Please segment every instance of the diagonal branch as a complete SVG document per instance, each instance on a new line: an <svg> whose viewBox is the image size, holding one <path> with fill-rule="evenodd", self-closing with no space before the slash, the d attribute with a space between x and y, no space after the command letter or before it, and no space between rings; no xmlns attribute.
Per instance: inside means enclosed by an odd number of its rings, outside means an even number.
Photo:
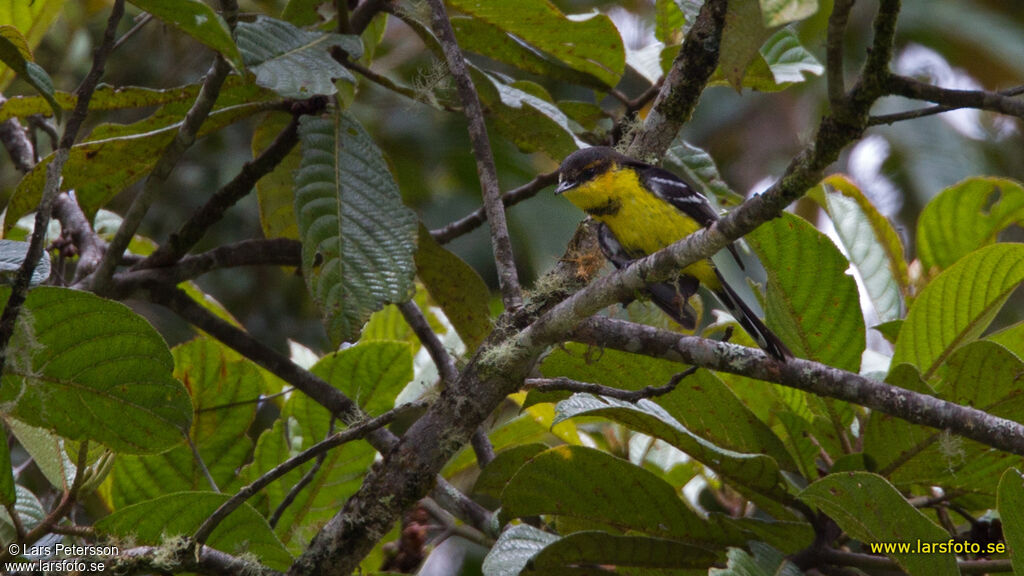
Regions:
<svg viewBox="0 0 1024 576"><path fill-rule="evenodd" d="M518 310L522 305L522 297L499 186L497 173L479 98L469 74L465 60L458 46L452 26L447 16L443 0L427 0L432 8L432 26L442 46L449 68L455 79L458 94L462 102L468 122L468 129L479 176L485 209L490 226L492 246L505 308L510 311Z"/></svg>
<svg viewBox="0 0 1024 576"><path fill-rule="evenodd" d="M869 118L868 125L871 126L886 124L890 125L897 122L920 118L966 108L972 108L972 106L950 105L937 105L919 109L896 113L873 116ZM1017 86L1012 88L997 92L997 94L1006 97L1018 96L1024 93L1024 86Z"/></svg>
<svg viewBox="0 0 1024 576"><path fill-rule="evenodd" d="M627 153L636 158L660 158L671 144L684 124L689 120L707 83L718 64L720 44L725 23L726 0L708 0L702 7L666 77L640 132L629 145Z"/></svg>
<svg viewBox="0 0 1024 576"><path fill-rule="evenodd" d="M198 243L208 228L220 221L226 211L250 192L257 181L271 172L290 152L298 142L298 115L280 132L271 144L255 158L245 163L237 175L210 197L204 205L193 213L185 223L167 241L135 268L147 268L165 266L177 261Z"/></svg>
<svg viewBox="0 0 1024 576"><path fill-rule="evenodd" d="M431 235L439 243L444 244L474 230L487 220L487 212L484 206L469 214L438 229L431 231ZM533 180L506 193L501 196L502 202L506 208L510 207L534 196L541 190L557 181L557 171L539 174Z"/></svg>
<svg viewBox="0 0 1024 576"><path fill-rule="evenodd" d="M1014 454L1024 455L1024 425L991 415L979 409L964 406L894 386L812 361L796 358L783 363L776 362L761 351L723 342L678 334L643 325L607 318L593 317L584 321L570 335L570 339L583 343L627 351L704 367L723 372L741 375L798 389L818 395L847 401L918 424L942 430L950 430L959 435Z"/></svg>
<svg viewBox="0 0 1024 576"><path fill-rule="evenodd" d="M61 175L71 148L85 119L91 98L104 72L106 61L112 49L117 26L124 12L124 0L115 0L102 40L95 52L91 69L76 91L76 106L66 126L58 148L47 168L44 188L36 213L33 231L25 259L18 271L5 307L0 318L0 374L4 369L8 344L13 335L19 313L27 295L30 279L43 253L45 237L54 203L60 191Z"/></svg>
<svg viewBox="0 0 1024 576"><path fill-rule="evenodd" d="M332 449L354 440L361 439L391 423L399 416L419 407L416 403L400 406L377 417L365 420L335 434L286 460L241 489L209 516L197 530L192 539L198 544L204 544L218 524L246 501L268 485L304 463L321 455Z"/></svg>

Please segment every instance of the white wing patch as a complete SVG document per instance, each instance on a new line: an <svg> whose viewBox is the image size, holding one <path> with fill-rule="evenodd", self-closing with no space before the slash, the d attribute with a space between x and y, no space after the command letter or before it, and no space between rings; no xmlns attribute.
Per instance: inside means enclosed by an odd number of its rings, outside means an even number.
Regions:
<svg viewBox="0 0 1024 576"><path fill-rule="evenodd" d="M648 179L652 182L660 184L670 189L674 189L678 194L671 198L673 201L696 204L704 204L708 203L707 198L698 192L686 185L676 180L654 176Z"/></svg>

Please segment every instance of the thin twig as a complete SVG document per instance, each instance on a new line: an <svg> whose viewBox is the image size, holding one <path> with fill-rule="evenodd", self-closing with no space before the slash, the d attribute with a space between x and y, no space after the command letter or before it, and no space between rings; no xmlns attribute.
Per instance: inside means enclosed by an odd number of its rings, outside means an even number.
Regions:
<svg viewBox="0 0 1024 576"><path fill-rule="evenodd" d="M199 254L187 256L176 263L165 267L134 269L116 274L110 290L111 295L124 297L140 287L156 284L173 285L195 278L212 270L243 266L258 266L265 265L297 267L301 265L301 245L299 241L286 238L252 239L221 246Z"/></svg>
<svg viewBox="0 0 1024 576"><path fill-rule="evenodd" d="M142 189L132 201L104 256L97 267L86 280L90 289L103 295L108 289L115 269L142 221L163 185L186 151L194 142L202 124L212 110L222 85L230 70L230 64L218 53L193 104L172 141L164 150L146 179Z"/></svg>
<svg viewBox="0 0 1024 576"><path fill-rule="evenodd" d="M828 22L826 49L827 66L826 64L828 95L833 111L840 112L845 105L846 92L844 74L844 48L845 34L851 9L854 4L854 0L835 0Z"/></svg>
<svg viewBox="0 0 1024 576"><path fill-rule="evenodd" d="M18 541L22 548L33 544L50 532L51 528L66 516L71 510L77 500L78 494L84 481L85 472L88 464L88 451L89 441L85 440L80 444L76 462L76 471L71 486L66 488L57 506L38 524ZM0 561L6 560L12 556L10 548L4 547L0 552Z"/></svg>
<svg viewBox="0 0 1024 576"><path fill-rule="evenodd" d="M49 226L53 205L59 193L63 167L69 156L70 149L76 140L79 130L86 117L90 100L103 74L106 62L111 50L117 26L124 12L124 0L115 0L102 40L95 52L91 69L76 91L76 106L69 119L58 147L46 170L46 179L42 195L36 213L33 231L25 258L14 281L9 297L0 319L0 375L4 370L8 345L13 334L21 308L26 298L31 277L43 253L46 232Z"/></svg>
<svg viewBox="0 0 1024 576"><path fill-rule="evenodd" d="M245 405L256 404L262 403L272 399L286 395L292 392L294 388L289 387L280 392L264 396L261 395L254 399L237 401L201 408L195 411L198 413L218 411Z"/></svg>
<svg viewBox="0 0 1024 576"><path fill-rule="evenodd" d="M74 196L74 191L61 193L56 200L53 210L53 216L59 220L63 231L71 237L71 241L78 250L79 258L79 266L76 272L76 280L80 278L79 273L92 269L98 263L107 247L107 243L95 232Z"/></svg>
<svg viewBox="0 0 1024 576"><path fill-rule="evenodd" d="M166 266L178 260L194 247L212 225L220 221L227 210L250 192L258 180L273 171L298 143L298 115L275 138L272 143L255 158L245 163L237 175L209 198L205 204L194 212L184 224L161 246L135 268L145 268Z"/></svg>
<svg viewBox="0 0 1024 576"><path fill-rule="evenodd" d="M978 90L957 90L938 87L905 76L891 75L886 85L891 93L909 98L929 101L940 105L926 109L875 117L869 122L874 125L925 116L963 108L981 109L1024 118L1024 101L1013 97L1024 93L1024 87L1019 86L1005 91L993 92Z"/></svg>
<svg viewBox="0 0 1024 576"><path fill-rule="evenodd" d="M414 301L410 300L396 305L407 323L416 335L437 367L440 377L445 384L452 384L458 377L458 371L453 358L444 347L437 335L430 327L421 310Z"/></svg>
<svg viewBox="0 0 1024 576"><path fill-rule="evenodd" d="M122 35L114 44L112 50L116 50L142 29L144 27L153 19L153 15L150 13L143 13L137 20L134 26Z"/></svg>
<svg viewBox="0 0 1024 576"><path fill-rule="evenodd" d="M200 454L196 445L190 435L186 433L184 436L186 442L192 453L197 466L207 481L212 491L217 492L221 492L216 482Z"/></svg>
<svg viewBox="0 0 1024 576"><path fill-rule="evenodd" d="M473 212L438 229L432 230L431 234L436 241L443 244L474 230L487 220L486 207L481 207ZM501 196L502 203L507 208L532 197L541 190L557 181L557 171L537 175L533 180L506 193Z"/></svg>
<svg viewBox="0 0 1024 576"><path fill-rule="evenodd" d="M422 407L417 404L405 404L374 418L356 424L331 436L278 465L241 489L209 516L197 530L193 536L193 540L200 544L204 543L220 522L243 503L268 485L302 464L333 448L354 440L361 439L391 423L394 419L404 413Z"/></svg>
<svg viewBox="0 0 1024 576"><path fill-rule="evenodd" d="M452 26L447 15L443 0L427 0L432 8L432 27L442 45L449 69L455 78L456 87L468 121L468 129L479 176L485 209L491 230L491 239L505 310L516 311L522 306L522 297L499 186L497 173L479 98L469 74L465 60L458 46Z"/></svg>
<svg viewBox="0 0 1024 576"><path fill-rule="evenodd" d="M536 390L540 392L566 391L576 393L586 393L608 397L634 403L647 399L667 394L675 390L678 385L683 379L697 371L698 367L691 367L674 375L667 384L660 386L647 386L641 389L632 391L591 383L578 381L563 377L551 378L533 378L525 380L523 388L529 390Z"/></svg>
<svg viewBox="0 0 1024 576"><path fill-rule="evenodd" d="M268 523L271 528L275 528L283 514L294 502L303 489L312 482L322 466L327 454L326 450L318 454L314 461L313 465L291 488L268 519ZM335 418L332 417L325 440L330 438L334 431Z"/></svg>
<svg viewBox="0 0 1024 576"><path fill-rule="evenodd" d="M389 0L365 0L353 11L349 19L351 33L356 34L361 34L369 24L377 13L384 9L389 4Z"/></svg>
<svg viewBox="0 0 1024 576"><path fill-rule="evenodd" d="M195 573L211 576L235 576L241 574L249 576L284 576L283 573L268 568L257 562L233 556L215 549L204 546L193 552L184 547L179 550L153 546L144 546L127 549L122 549L118 555L105 559L106 570L116 574L162 574Z"/></svg>

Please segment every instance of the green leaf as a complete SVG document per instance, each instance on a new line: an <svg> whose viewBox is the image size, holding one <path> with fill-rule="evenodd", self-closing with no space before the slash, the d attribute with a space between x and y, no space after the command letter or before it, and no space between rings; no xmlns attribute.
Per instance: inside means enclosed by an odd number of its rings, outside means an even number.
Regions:
<svg viewBox="0 0 1024 576"><path fill-rule="evenodd" d="M172 351L175 363L175 374L192 393L194 413L190 437L210 475L219 488L225 488L236 478L237 472L246 462L252 452L252 442L246 434L255 419L262 378L256 366L247 360L240 360L215 340L203 337L175 347ZM189 446L183 444L161 454L145 456L122 456L117 459L113 468L110 502L116 509L173 492L210 489L209 481Z"/></svg>
<svg viewBox="0 0 1024 576"><path fill-rule="evenodd" d="M73 483L76 472L76 467L67 454L64 440L45 429L30 426L12 418L5 421L7 427L53 487L63 490Z"/></svg>
<svg viewBox="0 0 1024 576"><path fill-rule="evenodd" d="M56 18L62 13L65 0L35 0L30 2L22 1L0 2L0 25L6 25L13 26L22 34L29 49L33 49L37 46ZM10 84L14 77L14 70L0 64L0 91L5 91Z"/></svg>
<svg viewBox="0 0 1024 576"><path fill-rule="evenodd" d="M625 53L622 41L612 20L603 14L582 18L568 18L547 0L521 0L513 3L503 2L480 2L476 0L452 0L448 4L457 10L499 28L508 34L550 55L578 71L591 75L598 79L607 87L613 87L617 85L625 69Z"/></svg>
<svg viewBox="0 0 1024 576"><path fill-rule="evenodd" d="M680 137L675 140L666 153L664 159L665 166L671 170L685 175L689 182L697 185L699 191L706 196L715 198L721 204L727 206L735 206L743 202L744 197L735 192L722 178L713 159L706 151L690 144Z"/></svg>
<svg viewBox="0 0 1024 576"><path fill-rule="evenodd" d="M709 576L800 576L804 573L776 549L762 542L752 541L749 545L753 555L739 548L730 548L728 552L728 562L726 569L712 568L708 571Z"/></svg>
<svg viewBox="0 0 1024 576"><path fill-rule="evenodd" d="M131 109L185 102L190 105L198 93L200 85L195 84L160 90L133 86L117 87L104 84L97 87L88 105L91 111ZM49 110L50 104L42 96L16 96L10 98L0 109L0 122L15 117L22 118L36 114L46 114ZM225 82L219 103L223 104L227 99L238 103L244 101L233 95L241 84L237 77L232 76ZM58 91L54 93L54 98L63 110L72 110L78 101L74 93ZM251 90L246 90L245 96L257 98L259 95Z"/></svg>
<svg viewBox="0 0 1024 576"><path fill-rule="evenodd" d="M0 442L0 503L5 507L15 504L17 499L13 474L13 467L8 442ZM6 428L0 426L0 431L6 432Z"/></svg>
<svg viewBox="0 0 1024 576"><path fill-rule="evenodd" d="M739 489L746 488L777 501L787 501L778 463L771 457L757 453L742 453L719 447L696 435L681 424L659 406L648 400L642 400L634 404L609 398L600 398L587 394L574 394L571 398L558 404L556 423L569 418L584 416L603 416L624 425L633 430L661 439L689 455L737 485ZM729 426L724 421L718 425Z"/></svg>
<svg viewBox="0 0 1024 576"><path fill-rule="evenodd" d="M329 0L288 0L280 15L281 19L297 26L302 26L302 27L325 23L325 16L319 12L319 8Z"/></svg>
<svg viewBox="0 0 1024 576"><path fill-rule="evenodd" d="M483 55L533 74L548 78L598 89L608 89L604 82L590 73L582 72L539 52L508 33L500 27L479 19L462 16L452 16L451 22L461 49Z"/></svg>
<svg viewBox="0 0 1024 576"><path fill-rule="evenodd" d="M138 544L159 545L164 544L167 537L193 534L212 513L229 498L230 494L206 492L179 492L165 495L118 510L96 522L95 527L99 533L123 538L130 537ZM287 570L294 560L274 534L265 520L249 504L243 504L220 523L210 536L206 544L216 549L235 555L246 553L254 554L262 564L277 570Z"/></svg>
<svg viewBox="0 0 1024 576"><path fill-rule="evenodd" d="M794 83L800 83L806 80L805 73L820 76L824 71L824 66L816 59L814 55L801 44L795 32L789 28L783 28L770 36L759 49L760 54L771 73L775 83L780 89Z"/></svg>
<svg viewBox="0 0 1024 576"><path fill-rule="evenodd" d="M820 509L835 521L848 534L866 544L888 542L900 542L913 543L919 540L923 542L947 542L949 534L912 506L893 486L880 476L865 472L849 472L830 475L812 484L798 496L801 500ZM959 574L954 554L912 554L895 552L886 554L912 576L929 576L935 574Z"/></svg>
<svg viewBox="0 0 1024 576"><path fill-rule="evenodd" d="M865 345L865 331L855 280L844 272L850 265L830 239L804 220L791 214L784 215L761 226L746 237L764 265L768 278L768 285L765 306L767 324L785 341L797 356L818 361L844 370L857 372Z"/></svg>
<svg viewBox="0 0 1024 576"><path fill-rule="evenodd" d="M773 31L765 26L758 0L735 0L728 3L720 51L719 66L729 85L738 91L741 89L744 76L749 65L758 57L760 47L771 35Z"/></svg>
<svg viewBox="0 0 1024 576"><path fill-rule="evenodd" d="M625 530L694 543L713 543L722 541L722 534L688 508L676 493L675 489L651 472L598 450L575 446L561 446L543 452L525 464L506 487L502 495L502 515L508 517L522 517L543 514L553 514L591 521Z"/></svg>
<svg viewBox="0 0 1024 576"><path fill-rule="evenodd" d="M633 567L656 569L706 568L715 562L717 555L710 550L672 540L631 535L623 536L594 531L581 531L566 536L545 546L541 551L532 557L531 568L554 570L582 565L614 565L618 568Z"/></svg>
<svg viewBox="0 0 1024 576"><path fill-rule="evenodd" d="M293 173L299 168L301 160L301 145L297 145L273 170L256 183L256 191L259 208L260 222L264 235L268 238L286 238L299 239L299 233L294 211L293 186ZM269 114L260 121L253 134L252 143L252 152L254 157L261 153L288 124L292 118L282 114Z"/></svg>
<svg viewBox="0 0 1024 576"><path fill-rule="evenodd" d="M470 66L470 73L483 105L491 113L490 117L499 131L525 152L542 151L554 160L560 160L577 149L586 145L573 134L568 117L555 104L505 83L473 66Z"/></svg>
<svg viewBox="0 0 1024 576"><path fill-rule="evenodd" d="M402 204L398 189L377 146L354 118L338 110L331 119L303 116L300 128L302 155L301 169L295 174L295 207L303 248L303 272L310 292L324 319L328 334L334 343L357 339L359 332L371 313L382 308L384 304L404 301L412 295L415 268L413 257L416 248L417 220L415 214Z"/></svg>
<svg viewBox="0 0 1024 576"><path fill-rule="evenodd" d="M718 446L739 452L771 455L784 469L795 470L795 464L782 443L769 427L756 417L715 374L705 370L700 370L681 381L673 393L657 397L652 401L661 407L684 428ZM544 360L540 370L547 377L566 377L627 390L636 390L648 385L663 385L683 368L678 363L612 350L603 350L598 358L592 358L587 347L577 344L567 344L561 348L551 352Z"/></svg>
<svg viewBox="0 0 1024 576"><path fill-rule="evenodd" d="M527 444L549 443L557 437L553 434L551 420L555 417L553 408L549 409L550 417L546 421L535 414L539 411L544 412L538 407L531 407L522 415L502 424L488 433L488 437L494 449L499 451ZM451 459L442 471L442 476L451 477L464 471L477 464L475 453L470 446L466 446Z"/></svg>
<svg viewBox="0 0 1024 576"><path fill-rule="evenodd" d="M769 27L782 25L807 18L815 14L818 10L818 0L759 0L761 10L764 17L764 24Z"/></svg>
<svg viewBox="0 0 1024 576"><path fill-rule="evenodd" d="M29 243L11 240L0 240L0 282L12 285L24 261L29 248ZM34 287L44 282L49 278L51 271L51 265L49 253L44 251L30 278L29 286Z"/></svg>
<svg viewBox="0 0 1024 576"><path fill-rule="evenodd" d="M22 527L26 530L31 530L39 525L48 514L35 495L28 489L20 485L15 485L16 497L15 511L18 515ZM0 543L5 545L17 541L18 537L14 524L6 508L0 506Z"/></svg>
<svg viewBox="0 0 1024 576"><path fill-rule="evenodd" d="M27 41L15 27L6 25L0 25L0 59L6 66L38 91L48 103L56 116L60 120L62 110L54 97L54 89L52 81L44 69L34 63Z"/></svg>
<svg viewBox="0 0 1024 576"><path fill-rule="evenodd" d="M372 415L378 415L394 407L395 398L413 377L413 360L410 346L404 342L373 341L364 342L324 357L311 369L313 373L342 391L346 396L355 399L363 410Z"/></svg>
<svg viewBox="0 0 1024 576"><path fill-rule="evenodd" d="M985 177L977 177L965 180L942 191L925 206L918 219L917 234L918 252L925 271L931 275L936 269L944 270L972 251L994 243L1000 231L1014 225L1024 225L1024 187L1019 183L1008 179Z"/></svg>
<svg viewBox="0 0 1024 576"><path fill-rule="evenodd" d="M1003 473L998 487L998 509L1006 544L1008 548L1014 573L1024 573L1024 476L1017 468L1010 468Z"/></svg>
<svg viewBox="0 0 1024 576"><path fill-rule="evenodd" d="M312 480L283 512L276 526L276 533L294 554L301 553L320 529L360 487L375 458L376 452L364 442L355 441L331 450L327 453ZM331 415L322 407L302 394L290 397L283 410L283 418L275 421L274 426L260 435L251 465L242 473L247 482L251 482L299 452L326 438L330 430ZM315 464L311 460L267 486L261 494L261 508L268 516L280 506L293 487Z"/></svg>
<svg viewBox="0 0 1024 576"><path fill-rule="evenodd" d="M330 55L330 49L336 46L346 53L352 59L358 59L362 53L362 43L357 36L307 31L280 20L260 16L253 23L239 22L236 32L239 46L247 64L256 75L256 83L271 90L283 97L301 99L316 95L332 95L338 92L333 80L340 79L355 84L355 77Z"/></svg>
<svg viewBox="0 0 1024 576"><path fill-rule="evenodd" d="M492 330L489 307L490 291L478 273L462 260L434 241L427 229L420 223L418 247L415 257L418 276L426 288L432 300L440 306L465 344L469 353L474 352Z"/></svg>
<svg viewBox="0 0 1024 576"><path fill-rule="evenodd" d="M64 170L62 185L64 189L74 189L80 204L88 217L94 216L96 212L120 192L146 175L178 131L181 121L179 116L169 125L164 124L151 130L139 131L143 126L152 127L150 121L103 130L104 126L97 127L91 134L95 139L73 146ZM12 229L20 217L33 211L38 204L44 186L46 169L54 155L50 154L23 177L8 205L4 223L5 232ZM198 132L199 138L267 109L265 104L256 102L222 108L211 113ZM171 120L165 117L160 120Z"/></svg>
<svg viewBox="0 0 1024 576"><path fill-rule="evenodd" d="M49 429L66 438L77 440L95 440L118 452L137 453L160 452L180 442L191 421L191 402L185 389L172 375L172 359L162 337L142 318L123 305L82 291L42 286L30 292L9 350L0 401L7 403L10 414L28 424ZM10 290L4 287L0 292L0 300L6 302Z"/></svg>
<svg viewBox="0 0 1024 576"><path fill-rule="evenodd" d="M1000 344L1015 354L1019 357L1024 358L1024 322L1020 322L1016 324L990 334L985 339Z"/></svg>
<svg viewBox="0 0 1024 576"><path fill-rule="evenodd" d="M557 541L559 537L525 524L511 526L502 533L485 558L482 569L485 576L518 576L527 566L530 560L547 545Z"/></svg>
<svg viewBox="0 0 1024 576"><path fill-rule="evenodd" d="M880 322L888 322L902 318L903 303L902 296L909 284L908 271L901 240L889 221L868 200L852 181L841 175L828 176L810 195L826 210L834 224L838 236L850 257L851 262L857 269L876 311Z"/></svg>
<svg viewBox="0 0 1024 576"><path fill-rule="evenodd" d="M191 36L198 41L224 56L237 71L244 71L244 66L239 49L232 38L230 29L222 17L200 0L128 0L133 4L157 18Z"/></svg>
<svg viewBox="0 0 1024 576"><path fill-rule="evenodd" d="M1024 279L1024 244L998 244L977 250L963 257L928 284L915 301L900 330L891 365L909 363L919 368L926 380L930 380L937 370L956 349L980 336L1010 295Z"/></svg>
<svg viewBox="0 0 1024 576"><path fill-rule="evenodd" d="M680 44L683 39L683 29L687 22L686 17L677 3L673 0L656 0L655 5L655 36L661 42L665 44Z"/></svg>
<svg viewBox="0 0 1024 576"><path fill-rule="evenodd" d="M519 469L527 462L549 447L539 443L530 443L514 446L502 451L498 452L493 460L482 469L473 487L473 493L484 494L499 497L507 484Z"/></svg>

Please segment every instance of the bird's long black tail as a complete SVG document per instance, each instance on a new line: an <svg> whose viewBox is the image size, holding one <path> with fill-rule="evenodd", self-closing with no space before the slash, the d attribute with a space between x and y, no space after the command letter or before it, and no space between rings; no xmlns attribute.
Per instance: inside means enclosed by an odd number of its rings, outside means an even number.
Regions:
<svg viewBox="0 0 1024 576"><path fill-rule="evenodd" d="M716 268L716 273L722 286L720 290L714 291L715 295L730 312L744 329L766 353L781 361L785 361L794 356L785 345L753 312L727 283L721 274Z"/></svg>

